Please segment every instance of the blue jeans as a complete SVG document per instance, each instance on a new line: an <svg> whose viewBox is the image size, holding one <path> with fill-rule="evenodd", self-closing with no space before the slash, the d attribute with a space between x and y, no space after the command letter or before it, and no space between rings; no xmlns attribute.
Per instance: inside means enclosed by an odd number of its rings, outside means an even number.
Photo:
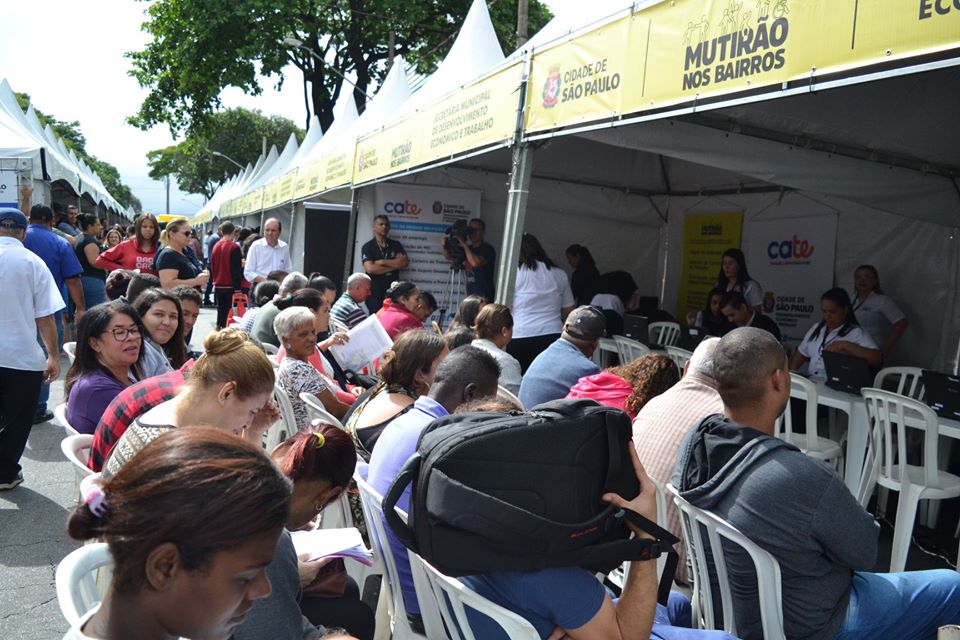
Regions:
<svg viewBox="0 0 960 640"><path fill-rule="evenodd" d="M883 574L854 572L849 605L845 620L837 636L837 640L850 640L864 638L894 638L898 640L935 639L939 626L960 623L960 573L950 570L936 570Z"/></svg>
<svg viewBox="0 0 960 640"><path fill-rule="evenodd" d="M81 281L84 297L85 305L87 309L91 308L106 301L105 281L101 279L83 275Z"/></svg>
<svg viewBox="0 0 960 640"><path fill-rule="evenodd" d="M734 636L722 631L692 629L692 609L689 599L681 593L675 592L670 592L667 607L657 604L655 614L654 621L649 640L737 640Z"/></svg>
<svg viewBox="0 0 960 640"><path fill-rule="evenodd" d="M41 384L40 393L35 413L38 416L44 414L47 410L47 403L49 399L50 384ZM57 333L58 350L62 351L64 334L63 315L62 310L54 315ZM45 356L48 355L42 340L38 334L38 341L43 351Z"/></svg>

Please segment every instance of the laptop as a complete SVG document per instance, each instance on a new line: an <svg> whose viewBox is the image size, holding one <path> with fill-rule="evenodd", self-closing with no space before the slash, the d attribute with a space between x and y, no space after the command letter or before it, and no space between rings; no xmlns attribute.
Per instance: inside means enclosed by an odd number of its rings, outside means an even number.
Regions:
<svg viewBox="0 0 960 640"><path fill-rule="evenodd" d="M822 356L827 377L826 385L834 389L858 395L863 387L869 387L873 385L874 376L866 360L852 355L827 351L823 351Z"/></svg>
<svg viewBox="0 0 960 640"><path fill-rule="evenodd" d="M700 343L706 336L702 329L698 327L690 325L681 325L680 330L680 335L675 346L688 351L693 352Z"/></svg>
<svg viewBox="0 0 960 640"><path fill-rule="evenodd" d="M939 416L954 420L960 420L960 377L929 370L923 370L921 380L925 391L924 400Z"/></svg>
<svg viewBox="0 0 960 640"><path fill-rule="evenodd" d="M663 346L650 340L649 329L649 321L647 317L633 314L625 314L623 318L623 335L642 344L652 350L666 350Z"/></svg>

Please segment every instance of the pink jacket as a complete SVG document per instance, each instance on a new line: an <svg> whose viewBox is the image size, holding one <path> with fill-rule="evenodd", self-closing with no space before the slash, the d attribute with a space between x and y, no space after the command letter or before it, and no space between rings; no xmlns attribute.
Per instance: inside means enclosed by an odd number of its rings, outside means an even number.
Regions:
<svg viewBox="0 0 960 640"><path fill-rule="evenodd" d="M606 406L620 409L627 412L632 421L636 415L628 412L625 407L625 403L633 390L630 384L623 379L606 371L602 371L596 374L580 378L568 393L567 398L583 398L592 399Z"/></svg>
<svg viewBox="0 0 960 640"><path fill-rule="evenodd" d="M392 304L382 308L376 314L388 335L394 340L399 334L411 329L416 329L423 328L423 324L416 315L411 312L401 304Z"/></svg>

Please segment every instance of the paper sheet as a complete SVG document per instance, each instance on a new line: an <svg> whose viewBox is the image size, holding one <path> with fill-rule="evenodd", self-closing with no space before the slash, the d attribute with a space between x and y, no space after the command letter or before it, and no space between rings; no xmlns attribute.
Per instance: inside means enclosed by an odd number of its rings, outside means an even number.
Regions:
<svg viewBox="0 0 960 640"><path fill-rule="evenodd" d="M359 370L382 356L385 351L394 344L376 316L373 314L348 332L349 340L345 345L332 345L330 348L342 368L346 370Z"/></svg>
<svg viewBox="0 0 960 640"><path fill-rule="evenodd" d="M338 529L318 529L310 531L295 531L291 533L292 540L298 556L309 553L309 562L326 557L349 557L369 566L373 564L373 555L364 545L359 530L355 528L342 528Z"/></svg>

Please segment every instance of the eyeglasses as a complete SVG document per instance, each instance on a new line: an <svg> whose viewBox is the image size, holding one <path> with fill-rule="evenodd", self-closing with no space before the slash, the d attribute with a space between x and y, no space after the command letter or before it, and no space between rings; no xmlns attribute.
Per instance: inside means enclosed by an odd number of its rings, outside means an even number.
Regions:
<svg viewBox="0 0 960 640"><path fill-rule="evenodd" d="M109 331L118 342L124 342L129 336L140 337L141 332L139 327L134 326L129 328L114 328Z"/></svg>

